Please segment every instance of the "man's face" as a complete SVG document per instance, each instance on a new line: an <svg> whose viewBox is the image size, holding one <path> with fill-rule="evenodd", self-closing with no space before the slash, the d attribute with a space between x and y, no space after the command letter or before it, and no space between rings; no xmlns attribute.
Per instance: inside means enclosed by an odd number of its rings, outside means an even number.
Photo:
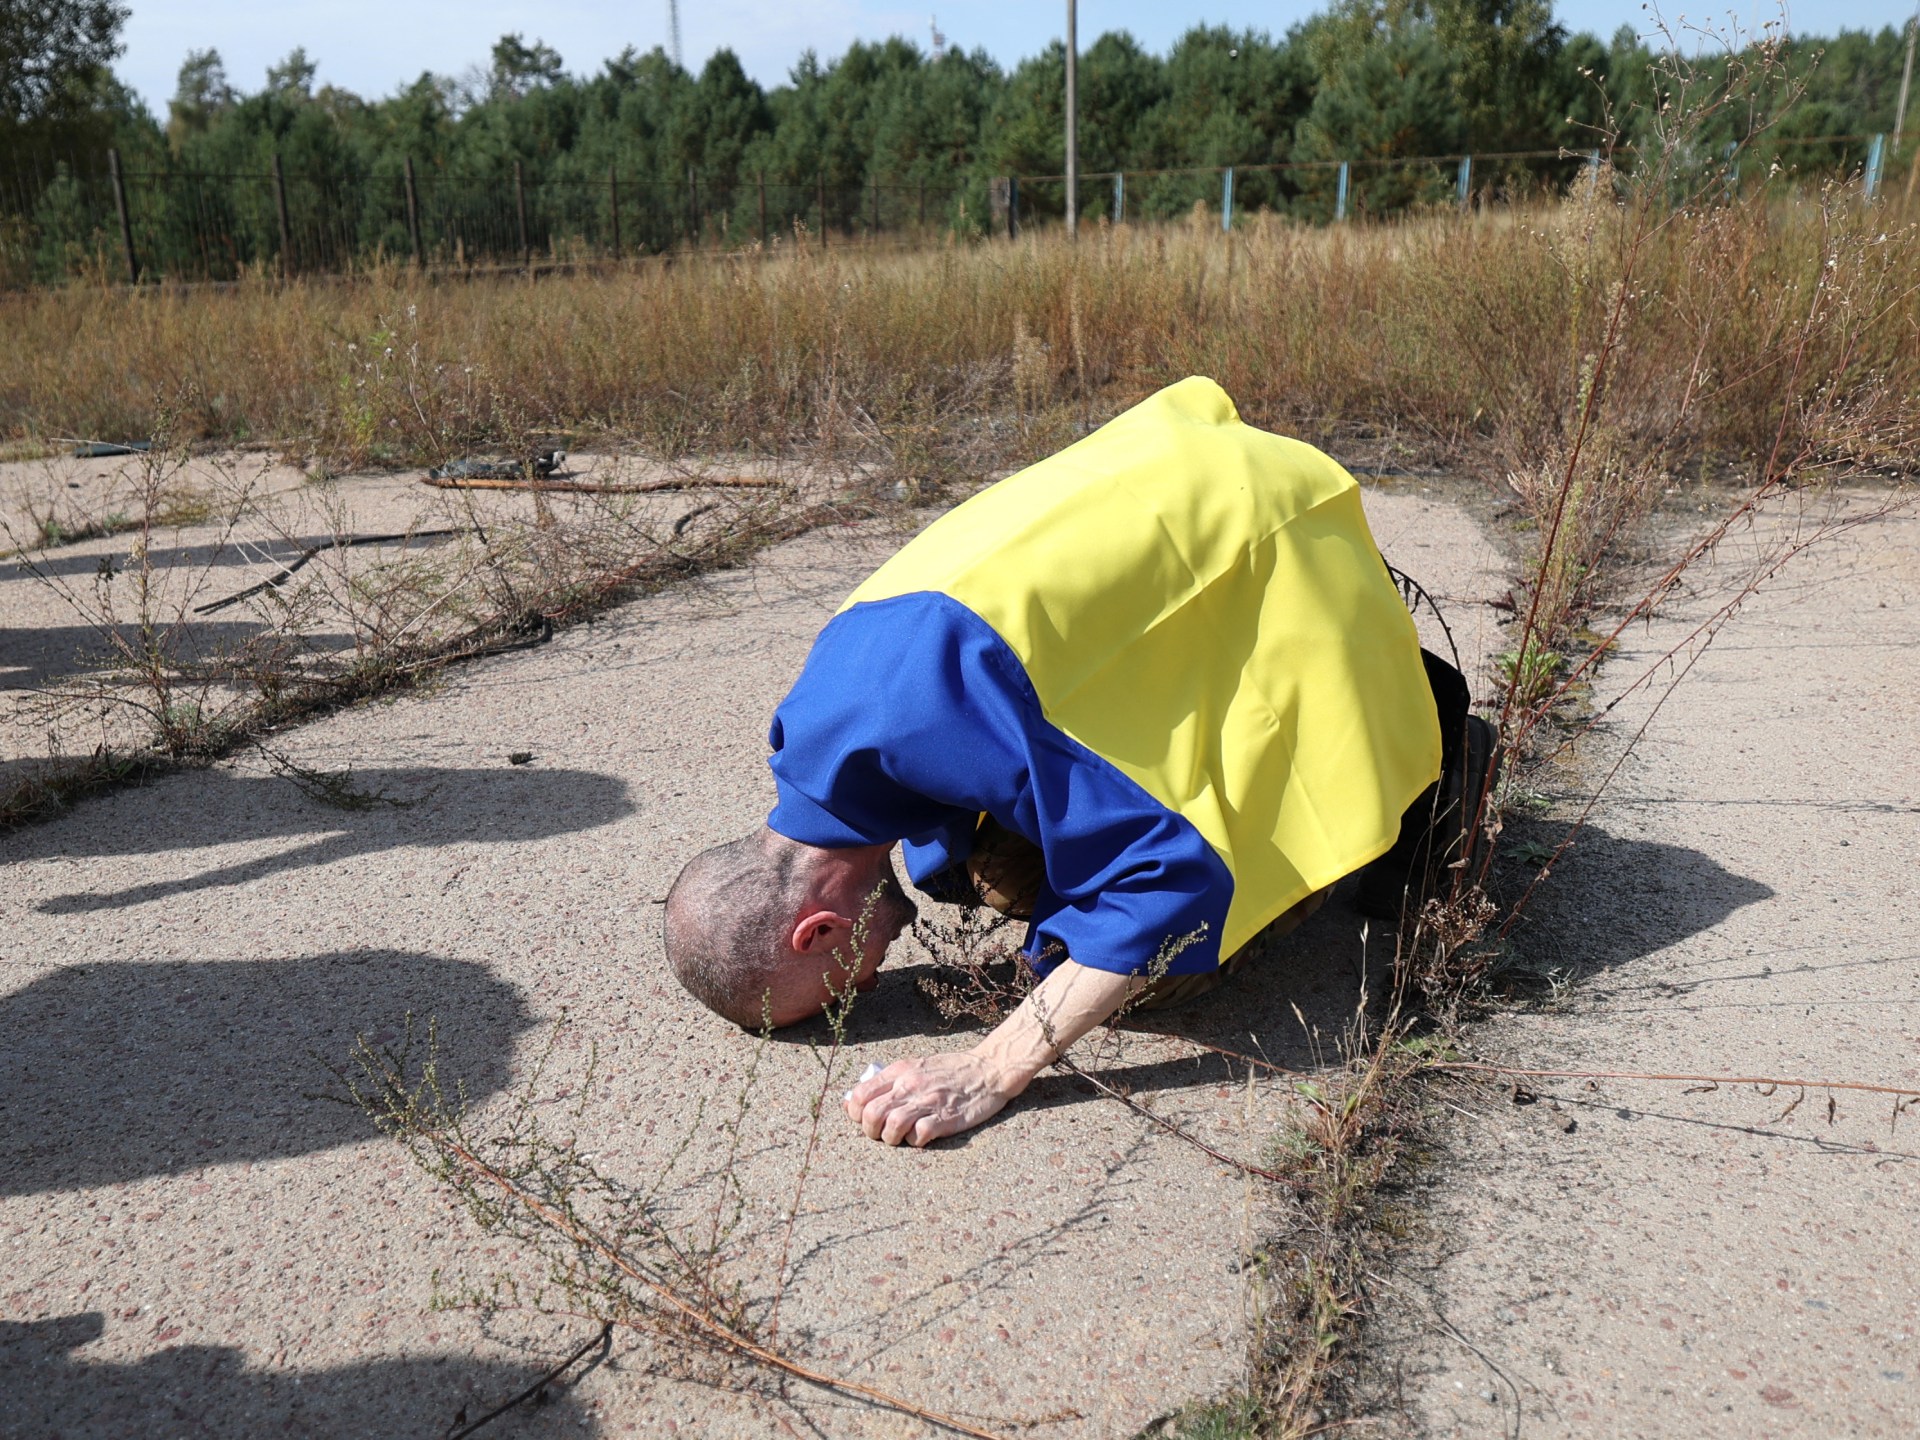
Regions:
<svg viewBox="0 0 1920 1440"><path fill-rule="evenodd" d="M841 929L833 943L813 953L795 954L791 972L792 982L785 995L774 997L774 1023L780 1025L796 1023L831 1007L851 984L856 991L870 991L878 982L878 973L891 944L917 916L917 910L898 880L889 851L881 851L866 863L845 866L823 880L818 900L854 922L851 931Z"/></svg>
<svg viewBox="0 0 1920 1440"><path fill-rule="evenodd" d="M864 943L860 969L855 978L856 987L862 991L870 989L877 983L877 973L890 946L917 917L917 908L907 896L897 877L889 850L881 855L872 884L861 899L861 913L864 918Z"/></svg>

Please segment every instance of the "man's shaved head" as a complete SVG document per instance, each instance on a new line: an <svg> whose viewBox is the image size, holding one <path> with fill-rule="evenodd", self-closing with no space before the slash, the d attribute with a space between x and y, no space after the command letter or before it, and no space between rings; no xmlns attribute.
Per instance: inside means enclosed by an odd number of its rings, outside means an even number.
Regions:
<svg viewBox="0 0 1920 1440"><path fill-rule="evenodd" d="M685 988L710 1009L744 1028L757 1029L765 1022L770 1002L777 1002L788 987L796 958L789 945L790 930L810 898L814 851L793 843L771 843L763 830L701 852L684 867L668 896L664 916L664 940L669 965Z"/></svg>
<svg viewBox="0 0 1920 1440"><path fill-rule="evenodd" d="M863 990L873 986L889 945L916 916L894 873L888 844L825 849L800 843L765 830L700 853L683 869L666 901L663 936L669 965L686 989L716 1013L747 1029L795 1023L816 1014L852 986Z"/></svg>

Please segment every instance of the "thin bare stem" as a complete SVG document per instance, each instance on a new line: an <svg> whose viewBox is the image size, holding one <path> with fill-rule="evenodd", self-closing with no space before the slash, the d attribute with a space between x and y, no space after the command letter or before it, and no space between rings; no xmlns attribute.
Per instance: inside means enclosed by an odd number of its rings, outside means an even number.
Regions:
<svg viewBox="0 0 1920 1440"><path fill-rule="evenodd" d="M867 1399L877 1404L977 1440L1006 1440L1003 1436L864 1383L815 1370L754 1341L676 1294L671 1288L638 1268L620 1251L577 1222L572 1216L526 1189L482 1159L456 1138L442 1131L423 1136L465 1167L470 1177L494 1187L576 1245L600 1257L627 1278L645 1287L663 1304L698 1333L725 1349L814 1385Z"/></svg>
<svg viewBox="0 0 1920 1440"><path fill-rule="evenodd" d="M1482 1062L1430 1061L1418 1067L1424 1070L1491 1074L1524 1078L1601 1079L1653 1082L1681 1082L1730 1086L1748 1085L1819 1090L1845 1090L1905 1097L1920 1097L1920 1089L1862 1082L1819 1079L1696 1073L1541 1069L1504 1066Z"/></svg>

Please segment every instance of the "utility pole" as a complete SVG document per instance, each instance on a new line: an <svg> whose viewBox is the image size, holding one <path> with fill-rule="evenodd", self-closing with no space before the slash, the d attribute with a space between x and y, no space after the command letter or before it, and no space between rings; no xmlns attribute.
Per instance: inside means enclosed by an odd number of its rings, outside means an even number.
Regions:
<svg viewBox="0 0 1920 1440"><path fill-rule="evenodd" d="M1077 236L1077 0L1067 0L1065 68L1065 218L1067 233L1070 240Z"/></svg>
<svg viewBox="0 0 1920 1440"><path fill-rule="evenodd" d="M1916 3L1916 13L1907 26L1907 39L1902 78L1898 93L1893 126L1893 148L1897 153L1902 137L1914 60L1916 31L1920 31L1920 3Z"/></svg>
<svg viewBox="0 0 1920 1440"><path fill-rule="evenodd" d="M140 277L140 270L134 245L127 194L118 149L110 147L108 151L109 172L122 239L129 285L138 285Z"/></svg>
<svg viewBox="0 0 1920 1440"><path fill-rule="evenodd" d="M684 68L679 10L678 0L668 0L670 55L676 67Z"/></svg>

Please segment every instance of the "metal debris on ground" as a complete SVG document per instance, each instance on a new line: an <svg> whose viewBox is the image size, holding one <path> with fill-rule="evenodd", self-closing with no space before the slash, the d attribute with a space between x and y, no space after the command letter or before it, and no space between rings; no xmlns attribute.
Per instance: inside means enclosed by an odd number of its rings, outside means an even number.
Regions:
<svg viewBox="0 0 1920 1440"><path fill-rule="evenodd" d="M152 441L112 442L83 442L75 442L73 453L75 458L109 458L135 455L150 452L152 448Z"/></svg>
<svg viewBox="0 0 1920 1440"><path fill-rule="evenodd" d="M459 482L496 481L520 481L549 478L560 472L568 452L558 449L540 452L525 460L494 460L462 459L428 470L428 481Z"/></svg>
<svg viewBox="0 0 1920 1440"><path fill-rule="evenodd" d="M560 478L556 469L539 469L548 457L543 455L530 462L491 462L463 461L430 470L422 483L438 488L592 494L647 494L699 489L775 489L781 486L777 480L738 476L674 476L648 481L626 483ZM548 452L557 462L566 452Z"/></svg>

